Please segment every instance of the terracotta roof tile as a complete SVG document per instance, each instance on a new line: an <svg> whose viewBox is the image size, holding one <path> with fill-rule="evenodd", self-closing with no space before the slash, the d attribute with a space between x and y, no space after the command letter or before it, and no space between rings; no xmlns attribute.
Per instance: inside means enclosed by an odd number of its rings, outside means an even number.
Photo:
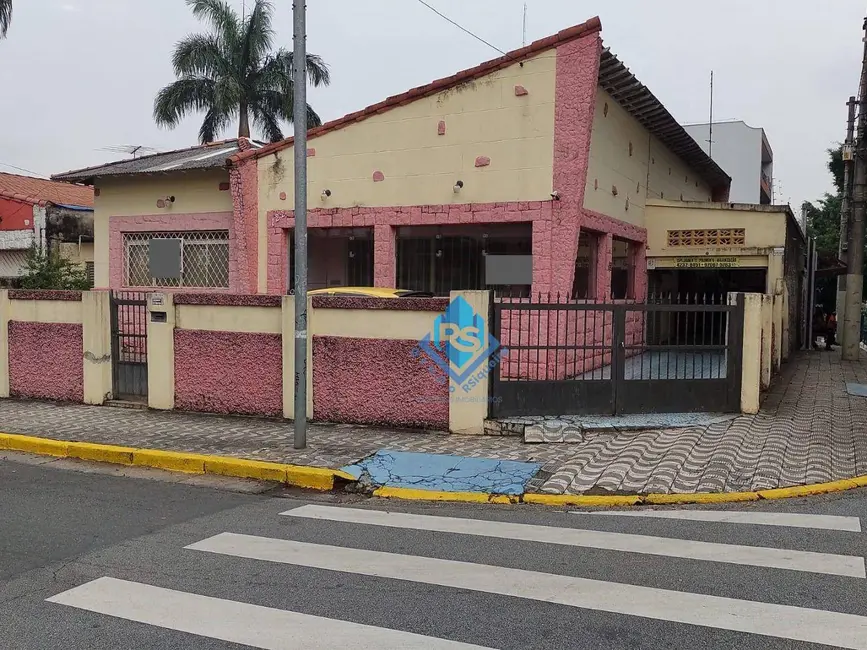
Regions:
<svg viewBox="0 0 867 650"><path fill-rule="evenodd" d="M44 205L47 201L56 204L93 207L93 190L89 187L0 172L0 196L10 199L36 205Z"/></svg>
<svg viewBox="0 0 867 650"><path fill-rule="evenodd" d="M596 16L583 23L563 30L556 34L539 40L496 59L491 60L474 67L390 97L383 101L329 122L308 131L308 139L313 138L338 129L428 95L434 94L472 79L478 78L568 41L574 40L583 36L601 31L602 27L600 19ZM292 146L295 138L289 138L279 142L270 144L258 149L241 152L230 157L229 162L235 163L248 158L268 155Z"/></svg>

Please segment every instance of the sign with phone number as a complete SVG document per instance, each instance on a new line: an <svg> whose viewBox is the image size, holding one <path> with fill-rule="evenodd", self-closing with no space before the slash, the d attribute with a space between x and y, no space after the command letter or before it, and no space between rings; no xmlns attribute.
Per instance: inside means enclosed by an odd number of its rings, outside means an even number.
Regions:
<svg viewBox="0 0 867 650"><path fill-rule="evenodd" d="M733 268L739 266L739 257L680 257L676 259L676 268Z"/></svg>

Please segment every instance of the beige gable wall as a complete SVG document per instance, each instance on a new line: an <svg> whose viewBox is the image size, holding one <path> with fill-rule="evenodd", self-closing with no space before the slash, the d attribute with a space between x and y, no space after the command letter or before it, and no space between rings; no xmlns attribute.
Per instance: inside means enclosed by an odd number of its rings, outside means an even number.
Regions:
<svg viewBox="0 0 867 650"><path fill-rule="evenodd" d="M606 92L600 88L597 93L584 205L588 209L640 226L645 227L645 203L648 198L659 198L662 194L666 199L685 200L706 201L711 199L711 188L694 171L653 136Z"/></svg>
<svg viewBox="0 0 867 650"><path fill-rule="evenodd" d="M226 212L231 212L233 208L231 192L218 189L221 184L229 181L228 170L215 170L182 172L149 176L138 175L121 178L98 178L94 187L100 192L94 198L94 260L95 287L109 287L109 218L113 216L134 216ZM171 208L157 208L156 203L160 197L174 195L176 199Z"/></svg>
<svg viewBox="0 0 867 650"><path fill-rule="evenodd" d="M308 159L308 207L369 207L504 201L549 200L552 189L555 79L556 54L553 50L525 61L523 67L517 64L436 95L426 97L308 141L317 153ZM292 147L259 160L260 210L292 209L294 199ZM474 167L477 156L488 156L491 160L489 167ZM515 97L515 85L524 85L529 95ZM453 193L453 186L460 178L466 185L459 194ZM326 203L319 198L324 188L333 191ZM438 135L438 122L446 121L446 135ZM373 182L373 173L382 171L385 181ZM285 191L285 201L278 198Z"/></svg>

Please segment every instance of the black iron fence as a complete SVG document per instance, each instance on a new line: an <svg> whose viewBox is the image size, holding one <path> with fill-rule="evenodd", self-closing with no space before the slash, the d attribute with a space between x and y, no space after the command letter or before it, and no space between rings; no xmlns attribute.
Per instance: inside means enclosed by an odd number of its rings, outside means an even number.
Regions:
<svg viewBox="0 0 867 650"><path fill-rule="evenodd" d="M147 398L148 391L147 344L147 292L131 291L111 291L111 331L113 394L115 399L139 401Z"/></svg>
<svg viewBox="0 0 867 650"><path fill-rule="evenodd" d="M493 416L597 414L652 412L733 412L739 410L743 323L743 303L728 304L724 296L711 295L651 296L646 302L618 301L603 303L576 301L560 296L537 296L526 299L509 297L495 300L492 309L492 334L509 351L491 375L492 407Z"/></svg>

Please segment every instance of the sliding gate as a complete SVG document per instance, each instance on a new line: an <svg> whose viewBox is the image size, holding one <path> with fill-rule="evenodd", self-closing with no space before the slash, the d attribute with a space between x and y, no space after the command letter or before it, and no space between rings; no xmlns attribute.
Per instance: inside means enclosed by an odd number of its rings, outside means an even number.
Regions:
<svg viewBox="0 0 867 650"><path fill-rule="evenodd" d="M670 301L600 304L576 302L514 301L495 302L492 308L492 334L509 352L491 374L491 417L630 414L635 413L739 412L740 400L743 323L743 301L731 305L716 297L695 297L678 303Z"/></svg>

